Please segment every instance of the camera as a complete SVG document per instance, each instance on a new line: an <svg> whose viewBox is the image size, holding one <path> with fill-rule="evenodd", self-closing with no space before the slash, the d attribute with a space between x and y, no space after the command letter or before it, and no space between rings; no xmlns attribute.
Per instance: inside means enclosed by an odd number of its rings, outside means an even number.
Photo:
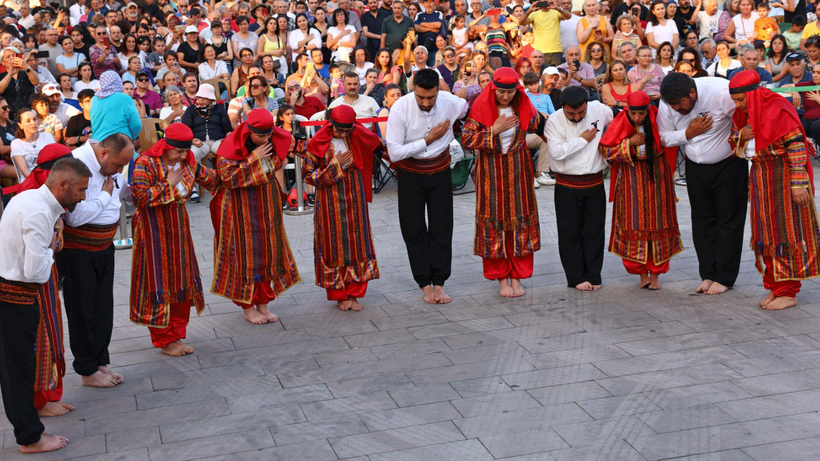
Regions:
<svg viewBox="0 0 820 461"><path fill-rule="evenodd" d="M574 66L576 70L580 70L581 64L580 60L574 60L572 63Z"/></svg>

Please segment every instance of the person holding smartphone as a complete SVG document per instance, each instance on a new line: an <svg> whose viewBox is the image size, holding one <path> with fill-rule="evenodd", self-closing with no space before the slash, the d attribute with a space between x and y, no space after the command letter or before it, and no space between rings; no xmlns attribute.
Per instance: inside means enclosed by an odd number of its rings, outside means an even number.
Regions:
<svg viewBox="0 0 820 461"><path fill-rule="evenodd" d="M545 57L544 65L549 66L558 66L561 62L562 55L563 51L560 32L560 21L566 20L571 18L571 12L557 5L552 1L541 0L528 10L526 14L518 21L521 26L532 24L534 37L533 48L537 49L543 52Z"/></svg>
<svg viewBox="0 0 820 461"><path fill-rule="evenodd" d="M16 48L12 47L3 48L3 63L8 71L0 73L0 94L8 101L10 108L9 118L14 119L21 108L28 107L31 96L35 93L36 87L40 82L38 75L23 58L23 54ZM37 51L32 50L29 55Z"/></svg>
<svg viewBox="0 0 820 461"><path fill-rule="evenodd" d="M94 31L95 44L90 47L90 61L96 78L100 78L103 72L111 70L118 72L121 67L121 63L119 59L117 49L111 43L106 26L99 25Z"/></svg>

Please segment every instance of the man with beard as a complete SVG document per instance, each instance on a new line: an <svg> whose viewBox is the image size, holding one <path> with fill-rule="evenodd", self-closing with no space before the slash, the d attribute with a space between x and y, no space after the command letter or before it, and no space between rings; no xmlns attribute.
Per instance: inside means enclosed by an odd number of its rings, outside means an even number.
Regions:
<svg viewBox="0 0 820 461"><path fill-rule="evenodd" d="M607 164L603 156L597 151L603 130L614 119L611 109L597 101L587 101L588 93L581 86L565 88L561 94L561 108L548 118L545 130L550 156L549 164L556 177L554 198L560 258L566 275L568 285L584 292L601 289L601 273L603 261L606 196L603 184L603 171Z"/></svg>
<svg viewBox="0 0 820 461"><path fill-rule="evenodd" d="M308 57L308 54L303 52L297 55L296 59L297 65L297 71L286 79L286 88L293 83L298 83L305 95L318 98L323 105L327 105L328 101L329 86L322 78L318 71L313 66L309 65L311 61ZM316 54L321 55L321 50Z"/></svg>
<svg viewBox="0 0 820 461"><path fill-rule="evenodd" d="M414 76L414 92L403 97L394 103L389 116L385 135L390 159L398 165L398 206L400 226L407 250L414 279L422 290L424 301L433 304L448 304L452 299L443 291L443 285L450 275L452 254L453 206L449 145L454 139L452 126L455 121L464 117L469 109L468 102L447 92L439 92L439 75L434 69L421 69Z"/></svg>
<svg viewBox="0 0 820 461"><path fill-rule="evenodd" d="M68 444L68 438L45 433L34 403L34 389L36 361L35 348L39 319L38 290L52 277L55 251L58 244L58 233L55 228L62 212L74 210L76 205L84 199L91 172L81 161L69 158L59 160L52 168L43 186L20 193L11 200L0 223L0 235L5 236L0 241L0 384L6 416L14 429L14 435L22 453L35 453L59 450Z"/></svg>
<svg viewBox="0 0 820 461"><path fill-rule="evenodd" d="M367 10L363 13L361 18L362 28L362 32L366 40L366 48L369 56L375 57L380 46L381 32L381 25L384 20L392 15L392 12L388 11L383 8L379 8L377 0L367 0Z"/></svg>
<svg viewBox="0 0 820 461"><path fill-rule="evenodd" d="M699 272L702 282L695 292L710 294L721 294L733 286L739 271L747 203L748 167L745 160L732 156L732 149L727 141L730 136L735 105L728 91L728 81L718 77L702 77L695 80L685 74L672 72L662 81L660 89L661 101L657 121L662 144L667 147L685 146L687 189L691 206L693 240L699 263Z"/></svg>

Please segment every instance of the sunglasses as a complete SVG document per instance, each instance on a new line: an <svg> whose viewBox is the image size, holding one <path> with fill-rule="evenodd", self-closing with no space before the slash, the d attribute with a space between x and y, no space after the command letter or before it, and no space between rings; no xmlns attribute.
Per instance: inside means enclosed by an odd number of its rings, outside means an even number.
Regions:
<svg viewBox="0 0 820 461"><path fill-rule="evenodd" d="M448 58L455 57L455 54L444 54L443 56L444 58Z"/></svg>
<svg viewBox="0 0 820 461"><path fill-rule="evenodd" d="M7 105L5 106L0 107L0 110L6 111L10 111L10 106Z"/></svg>
<svg viewBox="0 0 820 461"><path fill-rule="evenodd" d="M256 83L255 83L250 85L250 88L254 89L263 88L268 88L266 87L268 86Z"/></svg>
<svg viewBox="0 0 820 461"><path fill-rule="evenodd" d="M150 80L147 78L140 78L136 80L139 82L147 82Z"/></svg>
<svg viewBox="0 0 820 461"><path fill-rule="evenodd" d="M98 32L97 31L96 36L103 36L107 35L107 32Z"/></svg>

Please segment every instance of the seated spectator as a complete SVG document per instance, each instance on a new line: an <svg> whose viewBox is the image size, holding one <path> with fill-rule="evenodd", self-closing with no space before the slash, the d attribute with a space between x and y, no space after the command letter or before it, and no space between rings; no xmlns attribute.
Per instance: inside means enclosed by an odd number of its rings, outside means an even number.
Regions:
<svg viewBox="0 0 820 461"><path fill-rule="evenodd" d="M370 97L359 93L360 87L358 76L355 72L348 72L343 76L344 91L344 95L331 103L329 107L330 109L343 104L351 106L355 110L357 118L370 118L375 117L379 110L379 105ZM372 125L371 123L363 123L366 128L370 129Z"/></svg>
<svg viewBox="0 0 820 461"><path fill-rule="evenodd" d="M686 29L682 40L680 45L680 49L688 47L696 48L698 47L699 37L697 32L693 29Z"/></svg>
<svg viewBox="0 0 820 461"><path fill-rule="evenodd" d="M453 94L457 96L465 99L471 104L474 99L480 94L481 90L478 79L480 70L472 60L468 57L463 60L461 66L462 67L461 78L454 82L453 90Z"/></svg>
<svg viewBox="0 0 820 461"><path fill-rule="evenodd" d="M217 50L215 46L211 44L205 44L202 49L200 58L201 62L198 67L200 81L203 81L215 78L220 78L229 79L231 75L228 71L227 65L222 61L217 59Z"/></svg>
<svg viewBox="0 0 820 461"><path fill-rule="evenodd" d="M31 173L29 172L37 166L37 157L41 149L47 145L54 143L55 139L49 133L38 130L37 114L31 110L26 109L20 111L17 118L18 126L15 135L15 140L11 142L11 158L22 177L26 177ZM46 108L48 104L43 101Z"/></svg>
<svg viewBox="0 0 820 461"><path fill-rule="evenodd" d="M436 67L442 77L449 88L453 88L455 82L458 80L459 76L460 67L456 59L456 52L454 48L450 46L444 48L442 55L443 57L443 63L442 63ZM381 58L387 57L389 60L389 55L386 51L380 54ZM384 77L378 82L383 83ZM381 78L381 72L379 68L378 70ZM390 82L393 82L393 78L390 78Z"/></svg>
<svg viewBox="0 0 820 461"><path fill-rule="evenodd" d="M145 105L147 114L152 117L156 116L162 107L162 101L158 93L150 89L150 78L147 71L142 70L137 73L136 80L136 87L133 95L141 100Z"/></svg>
<svg viewBox="0 0 820 461"><path fill-rule="evenodd" d="M742 67L734 70L730 72L729 77L731 80L732 75L743 70L753 70L757 72L760 77L762 84L772 83L772 76L765 68L759 67L760 59L760 54L755 48L746 48L742 47L738 54Z"/></svg>
<svg viewBox="0 0 820 461"><path fill-rule="evenodd" d="M690 62L686 61L679 61L675 66L674 72L683 73L695 78L696 70Z"/></svg>
<svg viewBox="0 0 820 461"><path fill-rule="evenodd" d="M399 66L394 65L390 51L388 48L380 48L377 53L374 68L379 71L379 76L378 81L386 86L390 84L390 83L399 84L401 80L402 72Z"/></svg>
<svg viewBox="0 0 820 461"><path fill-rule="evenodd" d="M782 87L799 83L812 81L812 75L806 71L804 53L797 51L799 52L793 52L786 56L786 60L790 74L780 80L779 86Z"/></svg>
<svg viewBox="0 0 820 461"><path fill-rule="evenodd" d="M249 77L248 73L250 68L253 64L254 58L254 52L249 48L243 48L236 53L239 58L239 64L236 64L231 76L230 83L231 81L231 88L239 88L245 85Z"/></svg>
<svg viewBox="0 0 820 461"><path fill-rule="evenodd" d="M288 82L286 89L287 91L287 101L290 106L292 106L296 114L309 119L318 112L324 111L327 107L318 98L311 96L304 96L304 90L296 79Z"/></svg>
<svg viewBox="0 0 820 461"><path fill-rule="evenodd" d="M244 98L242 108L244 116L247 117L251 110L258 108L263 108L269 112L272 112L278 109L278 104L276 99L268 96L269 86L267 80L260 75L249 78L249 84L250 96Z"/></svg>
<svg viewBox="0 0 820 461"><path fill-rule="evenodd" d="M216 153L221 142L228 133L233 130L225 108L220 104L216 104L216 94L213 86L209 84L202 84L197 92L195 104L188 107L182 116L181 122L190 127L194 135L193 143L191 150L198 162L202 161L207 155Z"/></svg>
<svg viewBox="0 0 820 461"><path fill-rule="evenodd" d="M359 93L371 97L375 101L378 106L381 106L383 102L385 89L383 84L378 83L378 70L371 68L367 70L365 78L365 85L360 87Z"/></svg>
<svg viewBox="0 0 820 461"><path fill-rule="evenodd" d="M296 61L297 65L297 71L286 79L286 87L290 86L292 82L298 82L305 96L311 96L317 98L323 105L327 104L330 88L312 64L306 54L300 53L297 57Z"/></svg>
<svg viewBox="0 0 820 461"><path fill-rule="evenodd" d="M142 70L140 59L138 56L130 56L127 60L127 64L126 71L122 74L122 78L123 82L130 82L135 84L136 80L136 74Z"/></svg>
<svg viewBox="0 0 820 461"><path fill-rule="evenodd" d="M715 40L711 39L702 40L699 49L699 55L701 58L701 66L703 69L707 69L718 59L716 50L717 44Z"/></svg>
<svg viewBox="0 0 820 461"><path fill-rule="evenodd" d="M785 38L783 35L778 35L772 39L771 44L764 61L764 67L772 75L772 82L778 82L788 74L788 68L786 64L785 58L790 52L790 51Z"/></svg>
<svg viewBox="0 0 820 461"><path fill-rule="evenodd" d="M402 96L401 88L396 84L391 83L386 85L385 90L385 96L382 108L378 112L377 116L381 118L389 115L390 110L395 102ZM376 134L382 139L384 139L384 133L386 132L387 122L383 121L376 124Z"/></svg>
<svg viewBox="0 0 820 461"><path fill-rule="evenodd" d="M363 47L356 47L353 53L354 59L355 72L359 75L360 79L360 85L364 85L365 81L365 77L366 71L374 66L372 62L369 59L366 49Z"/></svg>
<svg viewBox="0 0 820 461"><path fill-rule="evenodd" d="M814 65L820 62L820 36L813 36L808 39L805 43L803 50L805 51L807 59L807 67L810 68Z"/></svg>
<svg viewBox="0 0 820 461"><path fill-rule="evenodd" d="M167 73L172 73L177 75L180 80L183 78L184 72L178 63L176 53L169 51L164 54L164 65L160 67L156 74L158 80L162 80Z"/></svg>
<svg viewBox="0 0 820 461"><path fill-rule="evenodd" d="M663 42L659 47L656 54L655 63L659 65L665 76L669 72L673 70L674 66L674 51L672 45L668 42Z"/></svg>
<svg viewBox="0 0 820 461"><path fill-rule="evenodd" d="M413 54L416 65L411 65L411 61L406 58L404 63L405 73L407 77L407 87L410 92L412 88L412 77L418 70L427 68L428 49L424 46L418 46L413 50ZM450 89L438 71L439 70L434 69L439 75L440 87L439 85L440 90L446 91L450 92Z"/></svg>
<svg viewBox="0 0 820 461"><path fill-rule="evenodd" d="M620 45L618 50L619 50L620 59L623 61L628 71L637 64L637 48L633 43L629 42L625 42Z"/></svg>
<svg viewBox="0 0 820 461"><path fill-rule="evenodd" d="M249 90L248 86L249 82L247 81L245 85L238 89L236 96L229 103L227 110L228 115L232 125L233 129L236 129L239 124L244 120L243 105L244 101L244 96ZM249 76L252 77L261 75L261 69L256 66L249 67Z"/></svg>
<svg viewBox="0 0 820 461"><path fill-rule="evenodd" d="M10 107L4 98L0 97L0 178L11 179L17 180L17 174L11 156L11 144L15 139L15 134L16 128L15 123L9 120L8 116Z"/></svg>
<svg viewBox="0 0 820 461"><path fill-rule="evenodd" d="M610 63L602 88L602 100L604 104L610 107L622 109L627 106L627 98L633 91L637 91L628 76L625 63L620 60L615 60Z"/></svg>
<svg viewBox="0 0 820 461"><path fill-rule="evenodd" d="M594 76L604 75L607 70L607 65L610 60L610 56L606 47L600 42L594 41L589 43L585 52L583 61L589 64L593 68ZM537 72L543 72L540 68Z"/></svg>
<svg viewBox="0 0 820 461"><path fill-rule="evenodd" d="M74 47L74 43L71 37L65 36L60 40L63 51L61 55L56 58L56 67L59 74L68 74L72 79L72 84L78 77L78 70L79 64L86 61L86 56L79 52L75 52Z"/></svg>
<svg viewBox="0 0 820 461"><path fill-rule="evenodd" d="M279 71L279 67L280 65L279 60L275 60L273 56L262 56L259 60L262 71L262 75L267 79L271 87L278 87L283 83L284 79L282 75Z"/></svg>
<svg viewBox="0 0 820 461"><path fill-rule="evenodd" d="M692 76L696 78L699 77L708 76L708 73L701 67L702 60L697 50L693 48L685 48L678 54L678 63L682 61L686 61L691 65L694 70L694 74Z"/></svg>
<svg viewBox="0 0 820 461"><path fill-rule="evenodd" d="M820 91L811 91L799 93L800 97L792 100L798 101L798 105L802 104L804 111L801 121L807 136L811 138L816 142L820 141ZM812 70L812 81L799 83L794 86L798 87L820 85L820 64L815 64Z"/></svg>
<svg viewBox="0 0 820 461"><path fill-rule="evenodd" d="M31 106L35 112L39 131L50 134L55 140L55 142L63 142L64 127L58 117L49 112L49 99L45 94L39 93L32 96L30 100Z"/></svg>
<svg viewBox="0 0 820 461"><path fill-rule="evenodd" d="M711 65L707 70L708 76L720 77L728 79L728 74L733 70L741 67L740 62L731 58L729 54L730 52L729 43L725 41L717 42L716 49L718 60Z"/></svg>
<svg viewBox="0 0 820 461"><path fill-rule="evenodd" d="M165 98L168 103L169 104L160 110L159 117L166 125L181 122L181 118L187 108L182 103L182 91L176 86L172 85L165 88Z"/></svg>
<svg viewBox="0 0 820 461"><path fill-rule="evenodd" d="M90 108L92 99L94 95L94 90L86 89L80 92L78 96L79 103L82 108L82 112L71 117L66 126L65 135L66 145L73 150L83 144L91 138L91 125Z"/></svg>
<svg viewBox="0 0 820 461"><path fill-rule="evenodd" d="M159 82L160 94L166 102L164 93L165 89L171 86L181 87L181 82L178 77L176 73L171 72L167 72Z"/></svg>
<svg viewBox="0 0 820 461"><path fill-rule="evenodd" d="M523 76L528 73L533 71L531 61L527 58L523 57L516 61L515 68L516 72L519 76L519 83L523 84Z"/></svg>
<svg viewBox="0 0 820 461"><path fill-rule="evenodd" d="M77 93L85 89L99 90L100 86L99 81L93 78L93 70L91 64L88 62L79 63L78 72L79 77L73 85L73 90Z"/></svg>
<svg viewBox="0 0 820 461"><path fill-rule="evenodd" d="M618 18L616 23L617 29L612 42L613 58L623 58L620 53L622 44L627 43L631 43L634 49L642 45L642 40L639 33L641 31L640 26L636 18L628 14L624 14Z"/></svg>
<svg viewBox="0 0 820 461"><path fill-rule="evenodd" d="M148 69L149 67L158 80L162 78L158 73L165 64L166 46L165 40L161 37L156 37L153 41L152 51L147 55L146 62Z"/></svg>
<svg viewBox="0 0 820 461"><path fill-rule="evenodd" d="M572 46L567 48L564 54L567 61L558 66L558 69L563 69L567 71L569 75L569 81L568 86L583 86L588 92L591 90L597 91L597 85L595 79L595 75L591 65L587 63L580 61L581 56L579 47ZM591 96L593 97L597 100L597 96Z"/></svg>
<svg viewBox="0 0 820 461"><path fill-rule="evenodd" d="M67 126L68 122L71 117L80 113L80 111L74 107L62 101L63 95L57 85L49 84L44 87L42 92L48 99L49 109L49 113L55 115L60 121L63 127Z"/></svg>
<svg viewBox="0 0 820 461"><path fill-rule="evenodd" d="M51 83L57 83L55 78L46 66L43 65L43 61L36 58L36 56L34 53L30 53L27 58L27 62L30 68L34 69L38 77L39 81L38 87L42 88L41 87L46 84Z"/></svg>
<svg viewBox="0 0 820 461"><path fill-rule="evenodd" d="M72 81L71 77L67 74L62 74L57 77L58 85L63 97L63 101L67 104L73 107L79 111L80 109L76 94L73 89L72 85Z"/></svg>
<svg viewBox="0 0 820 461"><path fill-rule="evenodd" d="M107 29L104 25L98 24L94 30L96 43L90 47L90 54L89 59L92 65L95 78L99 78L103 72L110 70L119 71L123 63L120 62L116 48L108 39L109 34Z"/></svg>
<svg viewBox="0 0 820 461"><path fill-rule="evenodd" d="M797 15L792 19L792 23L790 28L782 33L790 50L795 50L799 49L802 37L803 31L807 24L806 16L802 15Z"/></svg>
<svg viewBox="0 0 820 461"><path fill-rule="evenodd" d="M652 48L647 46L643 46L638 49L638 65L629 70L628 76L637 91L642 91L648 95L653 102L660 100L660 83L664 76L663 72L659 65L652 63Z"/></svg>
<svg viewBox="0 0 820 461"><path fill-rule="evenodd" d="M561 72L567 72L562 69L560 70L553 66L549 66L541 73L541 93L549 96L554 107L560 107L560 98L561 90L556 86L561 78ZM482 84L480 75L479 85L486 86Z"/></svg>
<svg viewBox="0 0 820 461"><path fill-rule="evenodd" d="M196 95L199 85L198 76L194 73L189 72L183 75L182 82L182 89L183 105L188 106L193 104L195 100Z"/></svg>

